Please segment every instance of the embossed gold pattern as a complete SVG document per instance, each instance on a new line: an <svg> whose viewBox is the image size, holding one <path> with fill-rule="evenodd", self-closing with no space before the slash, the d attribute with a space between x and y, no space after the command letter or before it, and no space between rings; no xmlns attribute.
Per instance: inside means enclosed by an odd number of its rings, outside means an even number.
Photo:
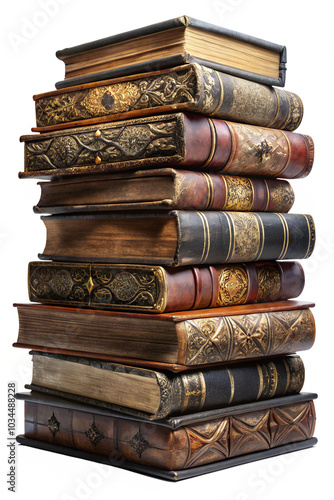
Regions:
<svg viewBox="0 0 334 500"><path fill-rule="evenodd" d="M217 318L197 319L184 322L186 330L188 349L186 355L186 364L191 366L196 364L220 362L228 360L234 360L267 356L281 354L299 349L301 337L312 339L314 334L314 317L309 309L300 311L296 310L271 313L273 327L269 320L268 313L256 313L245 316L233 316Z"/></svg>
<svg viewBox="0 0 334 500"><path fill-rule="evenodd" d="M55 136L50 139L44 137L31 143L27 142L25 146L25 171L36 171L46 169L67 169L71 167L130 160L138 158L142 159L147 156L162 155L171 156L177 153L178 138L176 136L178 127L175 119L155 123L134 124L130 120L125 127L114 126L99 129L101 135L95 136L95 128L85 129L80 129L70 136L64 135Z"/></svg>
<svg viewBox="0 0 334 500"><path fill-rule="evenodd" d="M289 143L285 135L282 131L247 125L227 122L235 143L240 146L233 151L228 162L224 168L224 173L235 174L250 175L254 175L254 164L257 168L256 175L271 176L278 176L285 168L288 162L289 156Z"/></svg>
<svg viewBox="0 0 334 500"><path fill-rule="evenodd" d="M163 310L165 306L165 291L163 285L162 268L148 268L136 266L134 270L131 266L121 267L113 266L112 272L108 266L83 264L77 265L73 264L60 264L56 267L40 265L33 266L29 282L29 292L31 301L42 302L46 299L50 303L70 302L77 305L84 304L97 307L113 306L121 309L124 305L127 309L144 310Z"/></svg>
<svg viewBox="0 0 334 500"><path fill-rule="evenodd" d="M260 229L260 222L255 213L251 213L243 214L244 213L231 212L229 215L233 224L234 232L234 246L229 260L233 260L236 262L244 262L256 260L260 252L263 241L263 235Z"/></svg>
<svg viewBox="0 0 334 500"><path fill-rule="evenodd" d="M190 66L190 69L158 76L148 76L140 79L127 82L122 82L90 88L80 91L69 92L42 98L36 100L36 117L38 126L45 126L64 123L72 121L99 117L128 112L129 111L168 105L174 105L178 103L193 103L196 93L196 81L194 69ZM205 88L205 106L212 106L210 102L212 98L210 90L214 83L207 74Z"/></svg>
<svg viewBox="0 0 334 500"><path fill-rule="evenodd" d="M228 196L223 210L232 211L251 211L254 199L254 194L252 186L250 179L238 176L239 177L227 176L223 176L226 183Z"/></svg>
<svg viewBox="0 0 334 500"><path fill-rule="evenodd" d="M271 266L264 267L259 267L257 270L258 282L259 288L257 296L255 300L259 302L272 301L277 300L280 290L281 284L281 280L279 271L277 267Z"/></svg>
<svg viewBox="0 0 334 500"><path fill-rule="evenodd" d="M236 265L237 266L232 265L228 266L223 266L217 267L219 287L219 294L217 304L219 306L236 305L245 303L247 298L248 286L248 277L244 267Z"/></svg>

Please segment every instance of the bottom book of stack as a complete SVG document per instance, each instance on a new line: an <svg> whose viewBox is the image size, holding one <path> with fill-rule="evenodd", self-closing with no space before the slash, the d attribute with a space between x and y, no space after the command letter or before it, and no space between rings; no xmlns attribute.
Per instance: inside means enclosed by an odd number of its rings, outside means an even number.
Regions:
<svg viewBox="0 0 334 500"><path fill-rule="evenodd" d="M316 418L314 404L317 395L312 393L302 393L265 400L172 417L152 422L142 418L114 411L105 407L95 406L87 403L36 391L16 394L17 399L24 400L25 408L25 433L16 437L20 444L40 449L110 465L164 479L175 481L311 447L316 443L317 439L313 436Z"/></svg>

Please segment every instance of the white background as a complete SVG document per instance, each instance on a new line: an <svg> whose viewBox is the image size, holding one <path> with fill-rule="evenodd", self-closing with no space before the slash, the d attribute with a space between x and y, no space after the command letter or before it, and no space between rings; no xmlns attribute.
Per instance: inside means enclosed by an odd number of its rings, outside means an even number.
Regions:
<svg viewBox="0 0 334 500"><path fill-rule="evenodd" d="M73 0L13 0L7 3L1 21L2 46L1 67L1 156L1 212L0 233L1 255L1 362L0 481L2 499L14 494L18 500L32 496L37 500L99 499L132 496L139 500L153 497L157 499L183 498L187 495L195 500L209 496L214 499L228 500L313 498L332 483L329 454L333 448L332 420L333 416L333 311L332 307L334 235L332 218L333 198L333 145L332 130L333 106L333 30L330 3L323 0L283 0L279 1L257 0L171 0L167 2L148 1L128 2ZM53 85L64 77L63 63L55 58L56 50L176 17L186 15L288 46L288 68L285 88L301 95L305 108L304 118L297 132L311 135L315 142L315 161L312 173L308 178L291 182L297 196L292 212L311 213L315 219L317 231L317 245L313 256L304 263L306 286L300 298L317 303L314 311L317 327L317 339L313 348L302 355L306 368L305 391L318 392L316 437L320 440L314 449L308 450L215 473L174 484L109 467L95 465L89 462L22 447L16 447L16 494L7 491L6 475L9 470L7 440L7 382L14 380L20 392L31 379L31 364L28 351L11 348L17 337L18 322L13 303L27 301L27 264L43 251L45 241L44 226L31 208L39 200L39 190L35 180L18 180L18 172L23 169L23 145L18 141L21 135L29 133L35 122L33 95L55 89ZM18 403L17 433L23 432L23 403Z"/></svg>

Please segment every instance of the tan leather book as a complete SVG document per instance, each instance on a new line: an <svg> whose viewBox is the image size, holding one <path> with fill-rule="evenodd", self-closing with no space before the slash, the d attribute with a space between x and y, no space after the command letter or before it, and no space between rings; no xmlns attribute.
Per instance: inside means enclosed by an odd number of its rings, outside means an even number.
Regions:
<svg viewBox="0 0 334 500"><path fill-rule="evenodd" d="M277 356L310 349L314 343L316 330L314 318L311 310L314 304L307 302L290 300L271 302L156 314L139 313L30 303L26 304L14 304L18 312L19 328L16 347L33 348L37 350L56 351L67 350L69 354L100 359L134 365L149 366L168 364L165 368L176 372L193 367L252 359L262 359L269 356Z"/></svg>

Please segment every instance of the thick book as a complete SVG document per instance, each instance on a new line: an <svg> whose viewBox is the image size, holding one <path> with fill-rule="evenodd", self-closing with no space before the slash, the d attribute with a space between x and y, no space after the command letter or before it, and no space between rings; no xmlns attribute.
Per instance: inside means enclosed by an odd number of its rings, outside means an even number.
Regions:
<svg viewBox="0 0 334 500"><path fill-rule="evenodd" d="M187 16L176 18L125 32L101 39L57 51L56 56L65 64L65 79L55 85L59 88L70 85L96 81L117 76L146 72L187 63L197 62L218 70L248 79L271 85L284 86L285 82L286 62L287 55L285 46L231 30Z"/></svg>
<svg viewBox="0 0 334 500"><path fill-rule="evenodd" d="M60 305L155 313L227 306L250 303L279 301L298 297L303 291L305 278L301 263L294 261L284 261L232 264L213 266L168 268L161 266L77 263L67 263L47 261L29 262L28 271L28 285L29 301Z"/></svg>
<svg viewBox="0 0 334 500"><path fill-rule="evenodd" d="M284 214L276 213L209 211L204 212L175 210L164 212L116 212L108 214L86 214L42 216L46 231L46 243L43 253L39 254L39 259L72 262L102 262L107 263L164 265L171 266L205 265L290 259L306 259L312 254L315 242L315 230L313 218L305 214Z"/></svg>
<svg viewBox="0 0 334 500"><path fill-rule="evenodd" d="M253 82L219 72L197 64L191 64L170 69L105 80L34 95L36 118L36 126L31 130L41 132L110 121L171 111L189 111L237 122L293 131L300 125L303 115L303 102L297 94L281 89Z"/></svg>
<svg viewBox="0 0 334 500"><path fill-rule="evenodd" d="M128 364L164 368L175 372L202 365L224 363L289 354L310 349L314 344L316 332L315 320L311 310L315 304L308 302L288 300L249 305L251 304L152 315L145 313L132 313L128 312L30 303L26 304L15 304L18 314L19 328L16 347L29 348L46 351L67 350L73 355L84 357L91 357Z"/></svg>
<svg viewBox="0 0 334 500"><path fill-rule="evenodd" d="M300 393L304 383L305 371L303 362L299 355L291 355L197 369L176 373L108 362L102 360L35 351L31 351L33 369L31 382L26 388L116 410L131 415L137 415L148 420L160 420L168 417L211 410L228 406Z"/></svg>
<svg viewBox="0 0 334 500"><path fill-rule="evenodd" d="M308 176L312 168L314 157L314 143L310 136L293 132L226 121L193 113L169 113L90 126L39 134L34 134L21 137L25 151L24 172L19 173L20 177L48 177L78 174L88 174L152 168L170 167L188 170L200 170L209 172L248 176L277 177L292 179Z"/></svg>
<svg viewBox="0 0 334 500"><path fill-rule="evenodd" d="M41 189L40 199L34 209L34 213L47 214L86 212L102 212L114 210L168 210L172 209L191 210L212 210L277 212L286 213L290 211L295 199L293 188L287 180L255 177L248 177L214 174L185 170L180 170L169 168L162 168L107 174L84 176L74 176L70 178L59 177L51 181L38 182Z"/></svg>
<svg viewBox="0 0 334 500"><path fill-rule="evenodd" d="M308 446L317 442L314 436L316 421L316 411L314 401L318 396L313 393L304 393L215 410L149 423L142 419L129 417L115 412L62 398L34 392L16 394L17 400L24 402L25 411L24 434L17 437L18 442L39 448L69 455L73 450L75 456L95 460L97 455L102 463L125 468L140 471L150 475L175 480L195 476L202 473L256 460L261 452L285 450L287 453L299 448L298 444Z"/></svg>

